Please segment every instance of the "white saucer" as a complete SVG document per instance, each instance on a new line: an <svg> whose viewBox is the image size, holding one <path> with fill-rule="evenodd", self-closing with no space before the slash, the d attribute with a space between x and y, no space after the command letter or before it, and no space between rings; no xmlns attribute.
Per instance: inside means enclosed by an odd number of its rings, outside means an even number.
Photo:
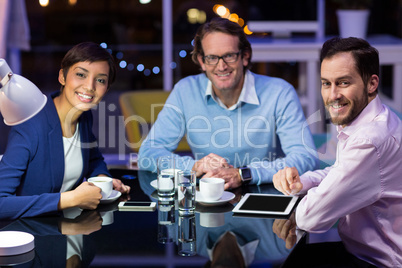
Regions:
<svg viewBox="0 0 402 268"><path fill-rule="evenodd" d="M108 198L104 199L101 199L100 202L102 204L106 204L111 203L115 201L121 196L121 192L114 190L113 189L111 194Z"/></svg>
<svg viewBox="0 0 402 268"><path fill-rule="evenodd" d="M201 192L197 191L196 194L196 202L206 206L212 206L221 205L226 203L234 199L235 198L235 194L231 192L227 191L224 191L221 198L218 200L212 201L208 200L204 200L202 195Z"/></svg>
<svg viewBox="0 0 402 268"><path fill-rule="evenodd" d="M156 179L150 182L150 184L151 186L157 190L158 188L157 184L157 180Z"/></svg>
<svg viewBox="0 0 402 268"><path fill-rule="evenodd" d="M151 186L157 190L158 188L157 184L157 180L156 179L150 182L150 184ZM176 189L177 191L177 186Z"/></svg>
<svg viewBox="0 0 402 268"><path fill-rule="evenodd" d="M31 251L34 247L34 236L30 234L25 232L15 231L0 231L0 256L6 256L22 254Z"/></svg>

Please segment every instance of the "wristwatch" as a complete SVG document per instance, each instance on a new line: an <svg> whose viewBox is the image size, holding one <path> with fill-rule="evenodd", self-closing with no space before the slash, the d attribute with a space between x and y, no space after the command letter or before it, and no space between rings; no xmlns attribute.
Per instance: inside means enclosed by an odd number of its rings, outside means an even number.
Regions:
<svg viewBox="0 0 402 268"><path fill-rule="evenodd" d="M252 179L251 171L250 168L246 167L240 167L239 169L239 173L243 184L248 184Z"/></svg>

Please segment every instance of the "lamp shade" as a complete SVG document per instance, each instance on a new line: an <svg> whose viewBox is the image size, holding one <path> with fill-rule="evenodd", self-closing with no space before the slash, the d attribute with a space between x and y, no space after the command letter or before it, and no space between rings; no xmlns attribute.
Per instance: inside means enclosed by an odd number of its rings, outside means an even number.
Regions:
<svg viewBox="0 0 402 268"><path fill-rule="evenodd" d="M10 126L19 124L29 119L35 115L45 106L47 99L45 95L29 80L19 75L13 74L5 59L0 59L0 111L3 116L5 124Z"/></svg>

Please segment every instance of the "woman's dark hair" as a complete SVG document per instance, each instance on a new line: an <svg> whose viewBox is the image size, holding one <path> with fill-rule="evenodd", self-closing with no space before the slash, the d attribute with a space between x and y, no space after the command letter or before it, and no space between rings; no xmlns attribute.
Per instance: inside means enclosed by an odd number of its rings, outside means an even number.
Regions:
<svg viewBox="0 0 402 268"><path fill-rule="evenodd" d="M236 23L226 19L218 17L213 19L208 23L202 24L198 29L193 41L194 47L192 53L192 58L193 62L200 66L198 59L198 55L205 56L204 53L201 42L206 34L214 32L219 32L228 34L233 36L237 36L239 40L239 52L240 50L243 56L245 52L249 52L250 57L248 63L247 68L250 68L250 64L252 53L251 46L242 27L241 27Z"/></svg>
<svg viewBox="0 0 402 268"><path fill-rule="evenodd" d="M76 45L67 52L63 59L61 63L61 69L63 69L63 74L66 79L66 77L70 67L79 62L83 62L88 61L88 62L107 61L109 66L108 89L115 80L116 73L116 69L114 60L111 54L107 50L103 48L98 44L91 42L84 42Z"/></svg>
<svg viewBox="0 0 402 268"><path fill-rule="evenodd" d="M379 76L379 55L377 49L371 46L368 42L363 39L352 37L346 38L334 37L334 38L327 40L323 45L321 52L320 59L320 64L324 59L329 58L335 55L342 52L351 52L356 64L356 68L362 78L362 79L366 87L369 80L373 74Z"/></svg>

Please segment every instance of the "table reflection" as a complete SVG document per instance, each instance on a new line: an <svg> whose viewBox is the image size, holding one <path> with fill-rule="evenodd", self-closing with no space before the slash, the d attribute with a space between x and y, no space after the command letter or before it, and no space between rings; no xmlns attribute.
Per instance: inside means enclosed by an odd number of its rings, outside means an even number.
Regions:
<svg viewBox="0 0 402 268"><path fill-rule="evenodd" d="M3 265L11 265L21 267L88 267L95 255L96 248L89 234L97 231L101 229L102 219L98 211L69 211L68 217L45 217L18 219L1 230L6 230L21 231L29 233L35 236L35 247L32 254L33 258L21 263L6 263L0 260ZM22 256L13 256L15 258Z"/></svg>

